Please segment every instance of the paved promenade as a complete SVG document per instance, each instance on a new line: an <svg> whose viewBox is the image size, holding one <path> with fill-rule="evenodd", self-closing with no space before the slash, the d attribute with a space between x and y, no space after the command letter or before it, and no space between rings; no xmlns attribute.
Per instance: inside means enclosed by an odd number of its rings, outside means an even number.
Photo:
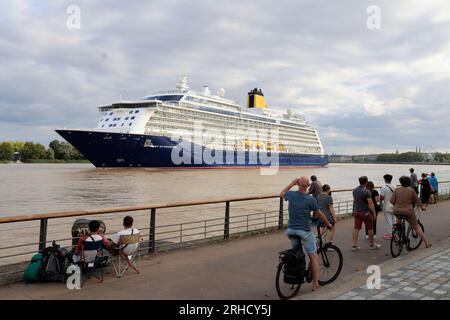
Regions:
<svg viewBox="0 0 450 320"><path fill-rule="evenodd" d="M142 273L138 275L130 272L123 278L117 280L112 273L105 276L104 284L96 284L93 279L80 290L68 290L64 284L53 283L41 284L27 284L21 283L0 287L0 299L278 299L275 290L275 274L278 261L278 252L289 247L289 242L280 231L269 234L247 237L158 254L146 257L142 261ZM430 208L422 217L425 230L434 246L428 250L422 247L412 252L403 251L401 257L394 259L390 257L389 241L378 239L382 246L381 250L368 250L368 242L361 237L361 251L351 252L351 235L353 223L352 218L339 221L335 244L341 248L344 258L344 265L340 276L335 283L321 288L318 292L310 293L310 285L303 286L297 299L448 299L450 240L450 202L445 202ZM368 265L379 265L382 273L382 289L367 292L364 285L368 276L365 272ZM382 214L379 220L380 235L385 227Z"/></svg>

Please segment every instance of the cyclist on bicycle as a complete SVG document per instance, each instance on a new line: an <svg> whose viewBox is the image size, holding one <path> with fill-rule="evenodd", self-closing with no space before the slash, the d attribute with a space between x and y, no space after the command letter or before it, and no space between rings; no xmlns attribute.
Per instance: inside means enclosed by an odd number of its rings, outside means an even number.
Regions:
<svg viewBox="0 0 450 320"><path fill-rule="evenodd" d="M317 200L313 197L307 194L307 190L310 184L308 178L303 176L303 177L295 179L280 192L280 197L289 202L288 210L289 214L288 227L286 234L291 239L292 245L295 248L298 244L297 239L291 236L301 237L303 243L305 252L307 253L311 261L312 285L312 289L313 291L319 288L318 278L319 268L319 262L317 252L315 237L314 233L311 230L311 225L310 220L312 211L328 228L332 227L325 215L318 208ZM290 189L297 185L299 186L299 191L290 191Z"/></svg>
<svg viewBox="0 0 450 320"><path fill-rule="evenodd" d="M414 205L418 205L422 210L426 211L426 207L422 204L416 192L411 186L411 179L406 176L402 176L399 180L401 187L396 188L390 200L390 202L394 205L393 212L397 219L397 223L400 223L400 219L399 216L406 216L405 220L413 227L417 234L424 242L427 248L431 247L431 244L426 237L418 223L417 218L413 209Z"/></svg>

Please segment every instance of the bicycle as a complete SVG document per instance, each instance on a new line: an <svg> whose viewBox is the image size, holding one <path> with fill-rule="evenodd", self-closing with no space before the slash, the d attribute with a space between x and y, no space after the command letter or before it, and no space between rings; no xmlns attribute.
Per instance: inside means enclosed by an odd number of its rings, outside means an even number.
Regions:
<svg viewBox="0 0 450 320"><path fill-rule="evenodd" d="M411 225L408 225L407 230L405 220L407 216L403 215L399 215L400 223L395 223L393 227L392 236L391 238L390 249L392 257L398 257L401 253L403 248L406 244L406 251L412 251L418 249L422 242L422 240ZM420 220L420 209L417 205L414 209L414 214L416 215L418 223L424 233L424 227Z"/></svg>
<svg viewBox="0 0 450 320"><path fill-rule="evenodd" d="M323 238L326 237L326 232L322 234L319 225L317 225L317 253L319 257L319 285L323 286L331 283L336 280L342 270L343 262L343 257L342 253L338 247L330 243L323 243ZM306 282L309 283L312 281L310 262L305 269L303 278L297 283L293 284L289 283L285 283L285 257L287 250L280 253L276 276L276 288L278 296L283 300L289 299L296 295L300 289L301 285ZM298 246L293 250L302 250L302 242L300 237L295 236L289 237L298 239Z"/></svg>

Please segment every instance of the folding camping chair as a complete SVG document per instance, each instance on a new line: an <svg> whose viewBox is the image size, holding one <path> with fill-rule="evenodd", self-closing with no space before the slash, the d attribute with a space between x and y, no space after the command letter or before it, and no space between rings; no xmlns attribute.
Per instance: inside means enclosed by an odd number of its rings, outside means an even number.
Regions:
<svg viewBox="0 0 450 320"><path fill-rule="evenodd" d="M116 261L113 265L116 272L116 277L122 277L130 266L134 270L139 274L140 272L140 266L139 243L139 233L128 235L120 235L118 246L119 250L118 257ZM135 245L131 252L124 252L125 248ZM138 261L138 264L135 263L136 257Z"/></svg>
<svg viewBox="0 0 450 320"><path fill-rule="evenodd" d="M91 236L87 239L91 239L93 241L83 241L81 247L81 253L80 255L81 259L78 263L81 269L82 273L86 275L86 279L83 281L82 285L93 275L97 280L98 284L99 283L103 282L103 265L107 257L103 253L105 248L103 240L96 240Z"/></svg>

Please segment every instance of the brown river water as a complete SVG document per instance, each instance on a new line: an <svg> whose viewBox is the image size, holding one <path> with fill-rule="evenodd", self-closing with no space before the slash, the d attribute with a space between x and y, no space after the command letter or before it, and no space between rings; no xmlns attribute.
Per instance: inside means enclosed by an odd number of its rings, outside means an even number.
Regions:
<svg viewBox="0 0 450 320"><path fill-rule="evenodd" d="M275 176L260 175L260 169L224 169L182 170L128 169L97 169L90 164L2 164L0 168L0 216L7 216L67 210L74 210L158 203L223 197L277 193L296 176L316 174L321 182L330 184L332 188L348 188L357 185L357 178L361 175L366 175L378 185L382 183L382 176L386 173L393 174L396 183L400 175L409 174L410 165L368 164L331 164L325 168L297 169L280 169ZM416 173L435 172L439 180L450 180L450 166L431 166L415 165Z"/></svg>

